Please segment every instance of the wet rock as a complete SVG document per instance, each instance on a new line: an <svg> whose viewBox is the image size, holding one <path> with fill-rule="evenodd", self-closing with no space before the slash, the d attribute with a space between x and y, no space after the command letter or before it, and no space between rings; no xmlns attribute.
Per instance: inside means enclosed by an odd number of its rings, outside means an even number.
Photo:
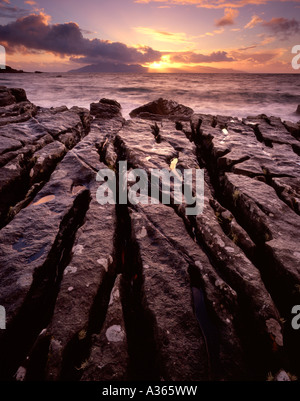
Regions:
<svg viewBox="0 0 300 401"><path fill-rule="evenodd" d="M100 101L100 103L105 104L112 105L118 107L120 110L121 108L120 102L119 104L116 100L115 100L103 98Z"/></svg>
<svg viewBox="0 0 300 401"><path fill-rule="evenodd" d="M245 177L234 174L226 174L226 194L231 193L235 200L235 207L239 210L245 221L247 220L247 226L252 235L256 232L256 237L265 244L265 250L272 259L272 263L277 266L276 271L277 279L281 287L285 286L288 293L282 303L292 305L297 301L297 297L294 291L295 286L299 285L300 279L299 273L296 267L299 262L297 250L297 240L295 240L298 231L300 227L300 217L295 214L284 202L279 199L274 189L265 183ZM251 212L251 220L249 218Z"/></svg>
<svg viewBox="0 0 300 401"><path fill-rule="evenodd" d="M35 192L31 188L37 182L45 182L58 163L66 153L64 144L69 149L75 146L86 134L89 127L88 122L90 118L88 110L84 109L76 108L70 111L65 107L46 110L40 108L35 117L27 116L26 121L10 122L1 127L0 163L2 167L0 174L1 187L0 188L1 197L0 206L0 225L2 226L7 223L19 208L21 199L26 199L25 205L31 199L26 195L29 191L31 197L33 197ZM13 207L18 204L17 208Z"/></svg>
<svg viewBox="0 0 300 401"><path fill-rule="evenodd" d="M267 323L269 319L274 319L280 331L279 314L265 286L257 269L234 242L229 239L223 232L212 209L210 208L209 203L210 191L206 186L205 191L205 204L203 212L196 217L196 228L201 240L209 250L210 255L217 265L226 281L237 293L241 303L252 305L247 316L248 322L252 319L255 324L255 329L252 335L256 338L260 338L261 344L256 344L256 350L252 352L268 352L272 353L273 345L273 338ZM282 335L275 341L278 341L277 346L281 348L283 344Z"/></svg>
<svg viewBox="0 0 300 401"><path fill-rule="evenodd" d="M30 118L35 116L37 112L37 107L31 103L27 101L28 102L23 102L0 108L0 126L2 126L13 123L16 123L28 121Z"/></svg>
<svg viewBox="0 0 300 401"><path fill-rule="evenodd" d="M109 119L117 117L122 117L120 104L114 100L105 99L101 99L98 103L92 103L90 106L90 110L91 114L97 118L100 118Z"/></svg>
<svg viewBox="0 0 300 401"><path fill-rule="evenodd" d="M131 212L133 234L139 247L140 255L141 271L137 273L137 282L141 273L143 277L140 290L145 303L144 307L152 312L155 319L157 341L159 345L158 350L164 366L161 373L162 377L166 380L177 380L181 377L186 380L227 379L232 375L242 377L243 373L243 357L233 320L237 306L236 292L222 280L203 251L187 234L183 221L176 214L172 208L161 205L137 205ZM198 307L208 311L204 320L197 321L196 311ZM201 301L193 300L192 295L196 291L205 291L205 300ZM201 355L200 360L195 355ZM156 255L155 259L151 256Z"/></svg>
<svg viewBox="0 0 300 401"><path fill-rule="evenodd" d="M294 210L300 215L300 179L296 177L274 177L272 180L272 184L277 193L284 202L289 205L290 208Z"/></svg>
<svg viewBox="0 0 300 401"><path fill-rule="evenodd" d="M119 275L116 280L113 288L111 292L106 318L100 334L93 335L90 355L83 368L83 373L80 380L87 381L105 381L109 380L118 381L123 381L128 379L127 373L128 367L128 356L126 334L120 295L120 288L121 276Z"/></svg>
<svg viewBox="0 0 300 401"><path fill-rule="evenodd" d="M40 150L34 153L35 162L34 165L30 171L29 175L32 183L42 181L43 174L46 174L49 170L53 170L61 159L62 159L66 152L65 146L61 143L57 141L54 141L49 144L45 146Z"/></svg>
<svg viewBox="0 0 300 401"><path fill-rule="evenodd" d="M69 110L72 112L74 112L79 115L80 118L84 129L86 134L90 131L91 123L93 119L91 115L89 110L85 108L74 106Z"/></svg>
<svg viewBox="0 0 300 401"><path fill-rule="evenodd" d="M190 108L174 101L161 98L157 100L149 103L145 105L131 111L130 115L131 119L137 117L147 119L151 119L155 120L165 118L181 120L189 120L193 114L193 110Z"/></svg>
<svg viewBox="0 0 300 401"><path fill-rule="evenodd" d="M295 138L299 139L300 137L300 127L299 123L295 123L287 121L284 121L284 124L286 128Z"/></svg>
<svg viewBox="0 0 300 401"><path fill-rule="evenodd" d="M69 132L80 135L78 136L82 138L85 134L80 116L73 111L68 110L62 111L53 110L47 109L49 110L39 110L35 117L39 124L51 135L55 138L62 134Z"/></svg>
<svg viewBox="0 0 300 401"><path fill-rule="evenodd" d="M21 122L26 121L36 114L37 110L36 106L29 102L26 95L24 89L16 88L7 88L3 86L0 89L0 126L7 125L7 124Z"/></svg>
<svg viewBox="0 0 300 401"><path fill-rule="evenodd" d="M266 145L271 147L273 143L286 144L297 144L296 139L290 135L290 132L286 128L284 124L282 123L280 118L263 116L258 116L256 117L249 117L243 120L244 123L248 125L255 126L255 130L256 134L260 140L266 144Z"/></svg>
<svg viewBox="0 0 300 401"><path fill-rule="evenodd" d="M291 307L299 303L299 255L298 248L300 183L298 125L263 115L240 119L219 115L194 114L192 110L174 102L159 99L132 112L135 119L124 121L120 106L115 100L103 99L91 105L91 112L85 108L63 106L50 109L32 106L23 90L2 88L0 112L1 137L0 150L0 304L6 308L7 328L0 331L0 378L11 380L106 380L265 380L282 372L299 375L298 333L290 328ZM101 169L118 177L118 161L127 161L128 169L143 169L146 173L146 184L150 184L152 170L163 169L172 174L182 174L187 168L194 173L202 171L205 181L197 184L204 187L203 210L196 215L187 215L187 198L178 205L173 192L167 204L162 203L165 189L160 185L152 203L147 192L148 204L98 204L96 195L101 182L97 182L97 172Z"/></svg>
<svg viewBox="0 0 300 401"><path fill-rule="evenodd" d="M11 94L15 97L16 101L16 103L28 101L26 93L24 89L20 88L12 88L9 90Z"/></svg>
<svg viewBox="0 0 300 401"><path fill-rule="evenodd" d="M24 102L28 101L25 90L20 88L7 88L1 85L0 90L0 107L4 107L16 103Z"/></svg>
<svg viewBox="0 0 300 401"><path fill-rule="evenodd" d="M0 105L1 107L10 105L16 102L16 100L14 96L8 88L2 86L1 88L0 86Z"/></svg>
<svg viewBox="0 0 300 401"><path fill-rule="evenodd" d="M164 363L164 368L160 367L160 376L166 380L206 380L208 371L207 358L204 341L201 337L200 330L191 307L191 297L187 272L188 266L166 242L159 231L151 227L151 223L140 215L131 215L133 227L140 253L141 262L143 267L143 273L137 270L132 280L137 281L131 285L138 287L144 285L134 291L144 291L145 303L144 308L150 311L153 319L151 326L157 326L156 331L158 350ZM151 256L157 247L155 259ZM140 282L142 273L144 277L144 284ZM154 370L156 361L152 361ZM129 335L128 341L132 341ZM188 342L183 339L188 338Z"/></svg>
<svg viewBox="0 0 300 401"><path fill-rule="evenodd" d="M113 247L114 243L114 209L113 205L100 206L95 199L96 188L95 180L90 188L92 196L84 223L77 233L72 250L72 255L64 271L51 323L48 329L48 334L51 338L46 373L47 380L69 379L79 378L83 371L85 365L85 360L88 356L88 344L92 335L97 334L101 327L101 321L105 316L105 305L108 301L111 281L113 282L115 268ZM85 187L76 183L71 190L73 194L80 193ZM86 346L86 353L80 360L81 349ZM98 168L105 168L99 161ZM95 373L91 373L90 381ZM99 318L99 324L96 317L96 314ZM95 316L95 321L91 320ZM100 374L98 380L102 378ZM96 363L100 364L101 360ZM97 371L97 364L95 370Z"/></svg>

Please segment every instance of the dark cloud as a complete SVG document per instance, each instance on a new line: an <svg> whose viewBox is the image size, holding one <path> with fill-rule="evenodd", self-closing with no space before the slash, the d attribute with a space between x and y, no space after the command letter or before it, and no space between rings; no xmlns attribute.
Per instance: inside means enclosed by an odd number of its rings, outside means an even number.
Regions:
<svg viewBox="0 0 300 401"><path fill-rule="evenodd" d="M285 39L292 35L300 33L300 22L294 19L278 18L272 18L271 20L267 22L263 22L263 24L262 25L268 29L273 33L281 37L281 39Z"/></svg>
<svg viewBox="0 0 300 401"><path fill-rule="evenodd" d="M272 60L281 54L279 50L272 50L274 51L265 52L261 52L249 53L242 51L243 52L237 51L233 51L232 54L235 58L236 60L241 61L247 61L250 63L260 64L264 64Z"/></svg>
<svg viewBox="0 0 300 401"><path fill-rule="evenodd" d="M0 17L9 18L14 18L12 19L19 18L20 18L28 14L28 10L23 9L18 7L11 6L8 2L4 0L0 0Z"/></svg>
<svg viewBox="0 0 300 401"><path fill-rule="evenodd" d="M215 25L221 27L228 25L233 25L235 22L235 18L239 15L239 11L235 9L229 8L225 8L224 12L224 16L220 19L216 21L215 20Z"/></svg>
<svg viewBox="0 0 300 401"><path fill-rule="evenodd" d="M240 51L246 51L250 49L257 48L258 45L256 44L246 47L243 47L236 50Z"/></svg>
<svg viewBox="0 0 300 401"><path fill-rule="evenodd" d="M234 59L230 57L228 57L227 52L223 51L217 51L219 52L214 52L208 55L199 54L192 52L176 53L178 54L171 55L171 59L173 62L192 63L206 63L219 62L230 61L228 62L234 61Z"/></svg>
<svg viewBox="0 0 300 401"><path fill-rule="evenodd" d="M131 47L119 42L113 42L97 39L88 39L83 37L82 32L78 25L72 22L61 24L49 24L49 17L41 13L28 15L6 25L0 25L0 41L7 43L10 51L21 47L29 49L50 51L57 54L78 57L80 62L92 62L94 63L103 61L127 63L141 63L157 61L161 58L161 53L149 47L141 47L139 48Z"/></svg>

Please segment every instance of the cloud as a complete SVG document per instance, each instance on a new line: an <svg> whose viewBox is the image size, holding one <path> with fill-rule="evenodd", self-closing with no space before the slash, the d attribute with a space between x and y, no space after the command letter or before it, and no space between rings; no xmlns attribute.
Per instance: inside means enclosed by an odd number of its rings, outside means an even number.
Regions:
<svg viewBox="0 0 300 401"><path fill-rule="evenodd" d="M243 51L232 51L231 54L236 60L237 61L245 61L250 64L258 64L263 65L271 61L275 58L281 56L283 52L282 49L278 49L267 51L248 52L244 51L246 49L238 49ZM249 49L251 48L250 46Z"/></svg>
<svg viewBox="0 0 300 401"><path fill-rule="evenodd" d="M49 24L50 17L41 12L38 14L32 14L18 19L6 25L0 25L0 37L2 41L6 43L10 52L23 48L27 49L28 52L35 50L47 51L64 56L77 56L79 61L87 60L94 63L104 61L125 63L128 64L140 63L141 64L156 61L161 58L161 53L145 46L136 47L128 47L125 43L107 41L98 39L90 39L84 38L80 28L76 23L72 22L60 24Z"/></svg>
<svg viewBox="0 0 300 401"><path fill-rule="evenodd" d="M32 5L36 5L38 4L34 1L32 0L28 0L23 3L27 4Z"/></svg>
<svg viewBox="0 0 300 401"><path fill-rule="evenodd" d="M22 17L28 14L28 10L23 9L15 6L11 6L9 0L0 0L0 17L7 18L13 18L13 19Z"/></svg>
<svg viewBox="0 0 300 401"><path fill-rule="evenodd" d="M246 51L250 49L251 49L255 48L259 45L255 44L250 46L239 48L238 51Z"/></svg>
<svg viewBox="0 0 300 401"><path fill-rule="evenodd" d="M228 57L227 52L223 51L220 51L216 52L212 52L211 54L207 55L197 53L193 52L186 52L170 54L170 61L188 64L206 63L221 62L227 61L230 62L234 61L234 58L230 57Z"/></svg>
<svg viewBox="0 0 300 401"><path fill-rule="evenodd" d="M200 35L200 37L213 36L217 35L215 34L220 34L224 32L224 28L222 26L222 28L214 30L213 32L207 32L204 34Z"/></svg>
<svg viewBox="0 0 300 401"><path fill-rule="evenodd" d="M259 17L260 16L254 15L248 23L246 24L244 28L247 29L251 29L255 27L256 25L264 21Z"/></svg>
<svg viewBox="0 0 300 401"><path fill-rule="evenodd" d="M163 42L168 42L174 44L174 43L179 44L191 45L195 46L200 38L203 38L209 36L215 36L216 34L220 34L224 32L224 28L222 27L215 30L211 32L206 32L205 34L201 34L196 36L190 36L183 32L171 32L145 27L135 27L134 30L139 33L150 36L152 40L155 40Z"/></svg>
<svg viewBox="0 0 300 401"><path fill-rule="evenodd" d="M146 27L135 27L134 30L140 34L151 36L152 40L156 40L162 42L166 42L174 44L175 43L187 44L189 45L194 44L194 40L200 37L195 36L189 37L186 33L182 32L169 32L164 30L160 30Z"/></svg>
<svg viewBox="0 0 300 401"><path fill-rule="evenodd" d="M272 18L271 20L267 22L263 22L263 26L265 27L273 33L279 36L282 40L286 39L290 36L300 33L300 23L294 19L278 18Z"/></svg>
<svg viewBox="0 0 300 401"><path fill-rule="evenodd" d="M215 25L219 27L222 27L228 25L233 25L235 21L235 18L239 15L239 11L235 9L229 8L225 8L224 12L224 16L221 19L217 20L216 19Z"/></svg>
<svg viewBox="0 0 300 401"><path fill-rule="evenodd" d="M136 3L145 4L153 2L159 3L163 3L169 5L194 5L198 7L214 9L223 8L238 8L243 7L249 5L264 5L275 0L227 0L229 1L221 0L211 0L213 1L207 0L135 0ZM280 2L290 2L299 3L300 0L277 0Z"/></svg>
<svg viewBox="0 0 300 401"><path fill-rule="evenodd" d="M272 43L276 40L276 37L274 36L269 36L263 35L262 40L260 43L260 46L262 46Z"/></svg>

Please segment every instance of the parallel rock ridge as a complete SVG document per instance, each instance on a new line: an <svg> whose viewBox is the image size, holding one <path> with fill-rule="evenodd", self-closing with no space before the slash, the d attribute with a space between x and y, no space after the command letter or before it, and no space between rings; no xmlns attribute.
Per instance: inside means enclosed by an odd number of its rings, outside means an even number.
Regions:
<svg viewBox="0 0 300 401"><path fill-rule="evenodd" d="M0 304L6 311L6 329L0 330L0 380L82 380L86 381L127 380L293 380L300 375L299 333L291 327L292 307L300 304L299 236L300 226L300 168L299 151L300 125L264 115L242 119L193 113L190 108L161 98L131 112L132 120L124 121L118 101L106 99L91 104L90 110L78 107L40 108L28 101L25 90L0 87ZM156 204L99 204L96 199L98 170L107 169L118 174L119 161L127 161L129 169L143 169L150 179L152 169L204 169L204 205L202 214L188 217L185 204L163 204L160 196Z"/></svg>

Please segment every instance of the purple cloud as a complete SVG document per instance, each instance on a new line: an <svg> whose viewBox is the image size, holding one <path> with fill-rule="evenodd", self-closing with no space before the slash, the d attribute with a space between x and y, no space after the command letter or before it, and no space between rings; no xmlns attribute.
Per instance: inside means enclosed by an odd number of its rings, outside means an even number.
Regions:
<svg viewBox="0 0 300 401"><path fill-rule="evenodd" d="M9 1L4 0L0 0L0 17L7 18L13 18L13 19L22 17L28 14L28 10L23 9L18 7L12 6L10 5Z"/></svg>
<svg viewBox="0 0 300 401"><path fill-rule="evenodd" d="M282 18L273 18L269 21L267 22L263 22L263 24L262 25L268 29L273 33L278 35L281 36L281 39L285 39L292 35L300 33L300 23L294 19L288 19L284 18L280 17Z"/></svg>
<svg viewBox="0 0 300 401"><path fill-rule="evenodd" d="M222 62L226 61L230 62L235 60L234 59L230 57L228 57L227 52L223 51L220 51L216 52L212 52L212 53L208 55L200 54L192 52L188 52L178 53L171 55L171 61L175 62L190 63L203 63Z"/></svg>
<svg viewBox="0 0 300 401"><path fill-rule="evenodd" d="M161 59L161 53L149 47L142 47L140 48L130 47L123 43L106 41L106 40L84 38L81 30L77 24L72 22L61 24L49 24L49 17L42 13L28 15L6 25L0 25L0 41L8 44L8 51L12 52L22 46L30 50L42 50L52 52L57 54L78 57L81 62L99 62L103 61L129 63L143 63L157 61Z"/></svg>

